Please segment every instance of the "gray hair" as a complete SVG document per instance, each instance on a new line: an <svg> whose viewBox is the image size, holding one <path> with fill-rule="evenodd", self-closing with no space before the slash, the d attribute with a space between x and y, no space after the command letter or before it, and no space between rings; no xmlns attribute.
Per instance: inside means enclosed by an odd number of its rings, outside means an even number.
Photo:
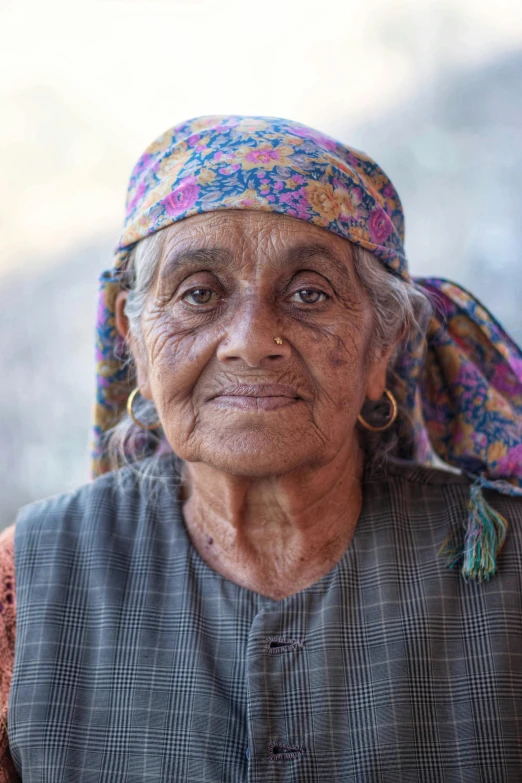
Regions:
<svg viewBox="0 0 522 783"><path fill-rule="evenodd" d="M410 341L425 334L432 310L429 300L418 288L393 274L370 252L358 245L352 244L355 271L372 305L375 319L370 351L388 348L398 340L397 345L390 359L387 372L387 387L393 394L401 384L395 368L404 346ZM134 344L139 347L142 343L141 318L163 249L165 232L161 230L139 241L129 255L124 285L129 289L125 310ZM359 426L360 441L365 453L367 470L378 468L389 456L413 458L413 434L409 411L399 404L399 413L393 426L383 432L372 432ZM159 457L161 438L157 431L144 433L127 414L108 434L108 448L112 470L141 458L139 454L154 453ZM376 427L385 424L389 414L389 405L385 400L378 403L367 403L361 413ZM145 423L159 420L153 402L145 400L138 395L139 401L134 408L137 418ZM157 468L157 459L144 460L146 475L153 476ZM130 377L135 376L132 357L129 350L127 359Z"/></svg>

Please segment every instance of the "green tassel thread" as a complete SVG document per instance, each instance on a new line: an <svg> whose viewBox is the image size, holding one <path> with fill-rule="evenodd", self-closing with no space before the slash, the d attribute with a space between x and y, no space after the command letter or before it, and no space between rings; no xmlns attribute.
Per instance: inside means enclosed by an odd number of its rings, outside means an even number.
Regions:
<svg viewBox="0 0 522 783"><path fill-rule="evenodd" d="M466 581L472 579L480 581L487 580L497 572L497 557L505 541L508 524L505 518L487 503L482 492L482 479L478 478L471 486L468 504L468 514L465 538L462 544L451 546L449 538L444 542L439 553L446 556L447 565L452 568L462 561L461 572Z"/></svg>

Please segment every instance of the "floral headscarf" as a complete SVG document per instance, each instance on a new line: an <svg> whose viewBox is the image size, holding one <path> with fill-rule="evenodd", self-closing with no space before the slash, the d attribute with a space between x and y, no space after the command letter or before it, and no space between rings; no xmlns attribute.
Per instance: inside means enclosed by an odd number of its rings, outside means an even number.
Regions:
<svg viewBox="0 0 522 783"><path fill-rule="evenodd" d="M487 578L496 570L495 555L505 539L505 521L486 504L479 491L482 485L509 495L522 495L522 352L493 317L470 293L453 283L435 278L411 280L404 252L404 219L400 198L388 177L371 158L303 125L287 120L261 117L213 116L195 119L168 130L148 147L134 168L128 188L125 223L112 270L102 274L97 333L97 394L95 414L93 474L98 475L109 469L105 433L121 419L133 382L125 367L125 349L116 331L114 305L129 252L139 240L190 215L226 209L251 209L277 212L313 223L371 251L390 272L414 284L430 297L436 308L426 340L418 339L406 347L396 368L402 382L402 402L410 411L416 430L416 461L429 464L433 451L447 463L475 477L465 549L453 558L459 561L464 556L464 575ZM487 550L487 537L494 542Z"/></svg>

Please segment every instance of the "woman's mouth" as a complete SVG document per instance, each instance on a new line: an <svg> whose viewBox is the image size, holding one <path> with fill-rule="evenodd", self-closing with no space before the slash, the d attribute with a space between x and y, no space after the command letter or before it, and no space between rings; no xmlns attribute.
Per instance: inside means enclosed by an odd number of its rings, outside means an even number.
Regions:
<svg viewBox="0 0 522 783"><path fill-rule="evenodd" d="M234 408L247 411L268 411L290 406L302 400L295 388L286 385L276 384L248 384L224 388L211 398L210 402L221 408Z"/></svg>

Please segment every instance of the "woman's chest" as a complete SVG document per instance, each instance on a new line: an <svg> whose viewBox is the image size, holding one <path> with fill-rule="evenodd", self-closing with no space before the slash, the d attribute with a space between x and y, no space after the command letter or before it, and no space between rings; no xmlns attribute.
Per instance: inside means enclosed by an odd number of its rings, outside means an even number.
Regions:
<svg viewBox="0 0 522 783"><path fill-rule="evenodd" d="M133 781L151 780L208 781L375 781L394 779L458 781L475 768L475 780L516 780L511 771L522 768L522 621L520 585L513 563L492 585L461 585L434 567L383 547L366 548L360 540L337 568L314 586L281 602L262 598L216 576L188 551L151 546L125 552L119 547L96 546L50 559L44 548L19 580L17 648L9 714L9 736L12 753L24 781Z"/></svg>

